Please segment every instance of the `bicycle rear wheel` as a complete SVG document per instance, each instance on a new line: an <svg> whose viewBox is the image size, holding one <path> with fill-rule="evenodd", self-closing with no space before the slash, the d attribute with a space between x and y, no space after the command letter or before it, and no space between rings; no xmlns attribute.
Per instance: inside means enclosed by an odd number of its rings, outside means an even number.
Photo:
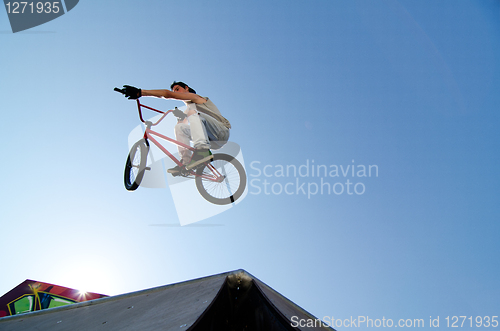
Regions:
<svg viewBox="0 0 500 331"><path fill-rule="evenodd" d="M213 161L197 169L196 178L196 185L199 192L206 200L214 204L223 205L235 202L244 192L246 185L246 174L243 167L240 162L230 155L224 154L214 154Z"/></svg>
<svg viewBox="0 0 500 331"><path fill-rule="evenodd" d="M136 190L140 184L143 178L145 172L147 159L148 147L144 139L141 139L134 144L131 149L127 159L124 174L124 184L126 189L130 191Z"/></svg>

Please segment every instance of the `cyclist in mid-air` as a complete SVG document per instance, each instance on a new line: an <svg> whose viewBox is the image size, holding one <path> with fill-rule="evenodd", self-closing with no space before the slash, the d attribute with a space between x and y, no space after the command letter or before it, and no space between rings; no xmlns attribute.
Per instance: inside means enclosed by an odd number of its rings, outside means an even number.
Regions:
<svg viewBox="0 0 500 331"><path fill-rule="evenodd" d="M187 107L186 111L175 110L174 114L179 120L175 127L175 132L176 140L188 146L192 140L195 151L191 156L191 151L180 146L178 148L182 163L187 170L193 169L199 165L212 160L213 158L210 149L217 149L222 147L229 139L229 130L231 126L228 120L222 116L218 109L209 98L197 95L196 91L183 82L174 82L171 85L171 90L164 89L154 90L145 90L133 87L134 86L124 85L124 95L130 99L137 99L143 96L149 96L168 99L173 99L183 101ZM179 166L166 170L174 176L180 175L183 169Z"/></svg>

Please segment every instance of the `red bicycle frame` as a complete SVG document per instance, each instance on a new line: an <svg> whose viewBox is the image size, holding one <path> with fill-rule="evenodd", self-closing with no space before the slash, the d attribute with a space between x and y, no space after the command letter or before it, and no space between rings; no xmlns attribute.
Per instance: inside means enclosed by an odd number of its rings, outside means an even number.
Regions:
<svg viewBox="0 0 500 331"><path fill-rule="evenodd" d="M146 124L146 129L143 137L146 141L150 141L154 143L157 147L173 160L178 166L183 167L183 163L180 161L171 153L159 142L152 135L159 137L172 143L190 150L192 151L196 150L190 146L152 130L151 131L151 127L159 124L168 114L173 112L173 110L169 110L165 112L142 104L140 102L137 98L137 103L139 115L141 121ZM222 182L224 178L217 170L213 165L209 163L207 167L211 170L212 174L207 174L197 175L195 171L191 171L191 175L199 176L206 179L217 182ZM163 114L157 122L155 123L150 122L143 119L141 106L143 107L159 113Z"/></svg>

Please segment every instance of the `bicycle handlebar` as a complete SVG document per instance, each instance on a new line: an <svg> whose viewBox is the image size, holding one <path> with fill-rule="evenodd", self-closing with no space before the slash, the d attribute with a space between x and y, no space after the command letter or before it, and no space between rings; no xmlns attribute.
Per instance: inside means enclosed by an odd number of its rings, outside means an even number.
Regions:
<svg viewBox="0 0 500 331"><path fill-rule="evenodd" d="M148 106L140 103L139 99L136 99L139 115L141 122L145 123L146 121L143 119L141 106L142 107L143 107L156 112L163 114L163 115L156 123L152 124L152 127L156 125L164 119L167 114L175 112L173 111L175 110L169 110L165 112ZM121 89L116 87L113 90L122 94L125 94L125 89Z"/></svg>
<svg viewBox="0 0 500 331"><path fill-rule="evenodd" d="M163 114L163 116L155 123L151 125L156 125L161 121L162 121L167 114L172 113L179 119L177 120L181 120L186 117L181 118L175 114L174 110L169 110L165 112L145 105L140 103L139 99L136 99L138 107L139 115L140 119L144 124L145 122L142 116L142 111L141 107L144 107L153 111ZM116 87L113 90L122 94L125 94L125 89L121 89ZM175 106L175 110L178 110L177 106L176 108Z"/></svg>

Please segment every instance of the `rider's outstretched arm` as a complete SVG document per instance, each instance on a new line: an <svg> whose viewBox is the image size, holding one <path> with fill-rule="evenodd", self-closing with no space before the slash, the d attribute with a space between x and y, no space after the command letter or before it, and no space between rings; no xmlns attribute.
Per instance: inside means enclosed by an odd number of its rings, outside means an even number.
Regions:
<svg viewBox="0 0 500 331"><path fill-rule="evenodd" d="M196 94L188 92L175 92L168 90L164 89L158 90L146 90L142 89L142 96L151 96L161 98L172 99L186 101L191 101L197 104L201 104L206 102L206 99Z"/></svg>

